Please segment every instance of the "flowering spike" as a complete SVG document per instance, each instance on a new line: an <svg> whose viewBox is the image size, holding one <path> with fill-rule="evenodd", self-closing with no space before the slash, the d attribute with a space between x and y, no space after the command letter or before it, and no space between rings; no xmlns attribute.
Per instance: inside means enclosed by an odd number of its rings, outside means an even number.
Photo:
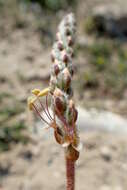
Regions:
<svg viewBox="0 0 127 190"><path fill-rule="evenodd" d="M49 111L48 106L48 95L46 95L46 109L51 120L53 120L53 119Z"/></svg>
<svg viewBox="0 0 127 190"><path fill-rule="evenodd" d="M35 89L31 92L36 96L28 99L28 105L31 111L33 109L37 114L46 124L54 129L54 136L57 142L63 146L65 150L65 155L67 162L66 161L67 167L67 175L68 181L67 190L74 190L74 162L78 159L81 146L80 141L77 130L76 122L78 115L78 113L75 107L74 103L72 99L73 95L73 91L71 85L72 78L73 74L73 67L72 63L73 51L72 47L74 43L75 35L74 37L75 31L75 27L76 25L74 17L72 13L70 13L62 20L58 28L56 36L56 40L53 46L51 55L51 59L53 63L50 80L49 87L41 91L39 89ZM39 100L39 104L45 113L49 120L48 122L42 117L41 112L38 107L34 103ZM53 113L53 119L50 113L48 107L48 102L47 98L50 93L51 99L51 106ZM39 98L44 96L46 97L44 106Z"/></svg>
<svg viewBox="0 0 127 190"><path fill-rule="evenodd" d="M50 83L50 87L46 88L45 89L41 91L39 89L35 89L31 92L36 96L31 98L28 101L29 108L32 110L34 106L34 109L38 114L41 118L41 114L39 115L39 111L34 104L35 101L38 101L42 109L45 113L51 123L53 122L58 126L56 127L60 129L61 127L64 132L64 137L68 136L64 140L63 144L66 145L71 143L73 145L77 143L79 139L77 135L77 131L75 123L77 119L78 113L72 100L72 95L73 95L71 87L71 81L73 73L70 71L73 71L72 62L72 56L73 50L71 46L73 45L75 29L75 22L73 14L69 14L63 19L58 28L58 31L56 36L58 40L54 43L52 51L53 61L53 70L51 73ZM51 117L48 107L47 95L50 94L51 96L51 101L54 118ZM39 97L43 97L46 96L45 105L42 104L40 99L39 98ZM60 128L57 124L55 118L57 118L61 121ZM58 132L58 129L54 134L58 142L57 134Z"/></svg>

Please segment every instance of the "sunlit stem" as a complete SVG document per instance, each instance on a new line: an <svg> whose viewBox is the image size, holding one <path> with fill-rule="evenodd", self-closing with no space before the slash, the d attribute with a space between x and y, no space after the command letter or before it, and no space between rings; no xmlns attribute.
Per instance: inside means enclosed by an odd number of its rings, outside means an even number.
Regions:
<svg viewBox="0 0 127 190"><path fill-rule="evenodd" d="M74 190L75 188L75 165L74 161L72 161L68 159L65 157L66 161L66 171L67 183L66 190Z"/></svg>

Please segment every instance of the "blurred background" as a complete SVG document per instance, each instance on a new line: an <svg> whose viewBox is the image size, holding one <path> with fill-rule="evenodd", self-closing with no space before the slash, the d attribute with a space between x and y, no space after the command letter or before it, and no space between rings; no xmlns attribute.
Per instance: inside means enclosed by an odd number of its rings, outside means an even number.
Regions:
<svg viewBox="0 0 127 190"><path fill-rule="evenodd" d="M58 25L63 16L72 11L74 12L77 22L77 30L74 62L75 74L73 79L74 97L79 113L78 125L80 132L81 140L84 146L80 158L76 164L76 190L127 190L127 182L126 178L127 174L127 115L127 23L127 0L28 0L0 0L0 190L51 190L65 189L65 179L64 156L63 151L55 141L50 130L43 130L43 126L41 122L30 113L27 108L27 98L30 94L33 88L38 88L42 89L48 86L50 75L50 66L51 68L50 54Z"/></svg>

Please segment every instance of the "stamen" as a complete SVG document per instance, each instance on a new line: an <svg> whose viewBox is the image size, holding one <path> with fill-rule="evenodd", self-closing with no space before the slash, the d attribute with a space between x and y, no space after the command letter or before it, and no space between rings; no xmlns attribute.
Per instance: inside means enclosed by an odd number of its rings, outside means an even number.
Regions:
<svg viewBox="0 0 127 190"><path fill-rule="evenodd" d="M32 93L37 96L40 92L40 90L38 89L34 89L33 88Z"/></svg>
<svg viewBox="0 0 127 190"><path fill-rule="evenodd" d="M44 90L40 91L40 94L39 92L38 97L41 97L47 95L50 90L49 88L45 88Z"/></svg>
<svg viewBox="0 0 127 190"><path fill-rule="evenodd" d="M51 118L50 117L46 111L45 107L44 107L39 98L38 96L38 100L44 112L50 121L54 119Z"/></svg>
<svg viewBox="0 0 127 190"><path fill-rule="evenodd" d="M33 105L36 100L36 97L30 96L32 97L29 97L27 101L28 101L28 106L31 111L33 106Z"/></svg>
<svg viewBox="0 0 127 190"><path fill-rule="evenodd" d="M48 108L48 94L46 97L46 105L47 111L49 115L49 117L52 119L50 120L54 120L51 115Z"/></svg>
<svg viewBox="0 0 127 190"><path fill-rule="evenodd" d="M42 116L34 104L32 105L33 107L33 109L40 118L49 126L51 125L42 117Z"/></svg>

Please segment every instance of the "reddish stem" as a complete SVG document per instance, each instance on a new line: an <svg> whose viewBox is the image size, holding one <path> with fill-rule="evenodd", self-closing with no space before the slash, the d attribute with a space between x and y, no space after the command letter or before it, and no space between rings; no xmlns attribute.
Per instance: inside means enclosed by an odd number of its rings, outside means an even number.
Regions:
<svg viewBox="0 0 127 190"><path fill-rule="evenodd" d="M66 190L74 190L75 188L75 162L70 160L71 159L67 159L66 157L66 170L67 184Z"/></svg>

